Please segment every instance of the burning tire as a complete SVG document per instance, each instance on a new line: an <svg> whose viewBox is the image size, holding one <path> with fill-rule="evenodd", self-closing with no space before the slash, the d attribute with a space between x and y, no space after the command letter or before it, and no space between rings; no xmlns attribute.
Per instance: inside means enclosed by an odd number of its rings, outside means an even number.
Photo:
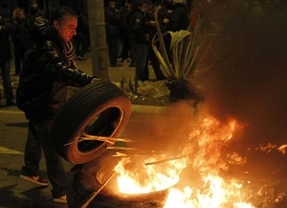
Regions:
<svg viewBox="0 0 287 208"><path fill-rule="evenodd" d="M71 208L82 207L88 200L92 194L98 191L114 172L113 170L115 166L119 160L111 155L114 153L107 151L95 160L94 160L82 165L75 165L69 173L67 191L68 207ZM133 208L156 208L163 207L163 203L168 193L167 189L159 191L142 194L127 194L121 193L116 190L116 180L117 176L113 175L109 181L100 191L97 195L88 205L88 207L99 207L120 208L124 208L128 207Z"/></svg>
<svg viewBox="0 0 287 208"><path fill-rule="evenodd" d="M95 84L91 84L79 90L74 94L70 98L56 116L51 130L52 140L54 146L59 154L68 161L74 164L82 164L92 160L97 157L105 151L108 144L107 142L95 140L83 140L83 136L89 136L118 137L124 129L128 121L131 111L131 104L129 99L124 92L111 82L102 81Z"/></svg>

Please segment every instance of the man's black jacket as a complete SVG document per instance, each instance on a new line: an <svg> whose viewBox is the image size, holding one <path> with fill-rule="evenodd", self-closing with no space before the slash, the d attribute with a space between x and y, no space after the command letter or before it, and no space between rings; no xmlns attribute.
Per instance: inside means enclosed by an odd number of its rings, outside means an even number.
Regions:
<svg viewBox="0 0 287 208"><path fill-rule="evenodd" d="M26 51L23 63L23 69L20 78L19 84L16 95L17 103L18 108L24 111L27 118L36 118L53 119L56 113L66 100L68 90L68 86L81 87L89 84L93 77L94 76L84 73L77 69L72 68L66 57L65 44L64 40L60 35L57 30L44 19L39 19L31 30L31 36L35 42Z"/></svg>

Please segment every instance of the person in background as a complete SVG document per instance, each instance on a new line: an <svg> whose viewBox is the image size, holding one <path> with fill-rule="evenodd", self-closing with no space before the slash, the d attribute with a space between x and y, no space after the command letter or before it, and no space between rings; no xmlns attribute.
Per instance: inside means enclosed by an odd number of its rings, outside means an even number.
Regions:
<svg viewBox="0 0 287 208"><path fill-rule="evenodd" d="M122 48L120 56L122 62L128 61L128 60L130 56L130 43L129 36L130 24L130 20L131 16L132 8L130 3L125 3L124 7L123 7L120 9L121 23L120 35L122 44Z"/></svg>
<svg viewBox="0 0 287 208"><path fill-rule="evenodd" d="M173 1L174 0L164 0L161 7L158 12L158 21L160 26L161 32L162 33L164 33L171 30L172 20L172 16L174 12L175 7ZM171 37L170 35L166 35L163 39L164 40L164 44L168 54L169 59L172 60L170 49Z"/></svg>
<svg viewBox="0 0 287 208"><path fill-rule="evenodd" d="M88 50L89 42L88 38L89 38L88 32L89 34L89 28L85 21L86 15L80 13L78 17L78 25L76 29L77 33L73 38L73 42L75 47L75 51L77 56L77 60L84 61L82 60L86 60L85 55Z"/></svg>
<svg viewBox="0 0 287 208"><path fill-rule="evenodd" d="M151 2L147 0L144 0L139 2L139 9L132 15L131 20L131 40L134 44L133 47L135 55L136 71L135 76L135 80L137 80L141 82L148 80L149 80L148 62L151 39L150 34L150 29L154 24L155 26L155 21L147 21L147 17L149 14L150 9L151 5Z"/></svg>
<svg viewBox="0 0 287 208"><path fill-rule="evenodd" d="M164 0L158 12L158 19L161 30L162 34L163 33L170 30L171 24L171 17L173 13L175 8L174 5L173 0Z"/></svg>
<svg viewBox="0 0 287 208"><path fill-rule="evenodd" d="M10 39L9 41L10 36L9 25L11 28L11 24L4 20L3 16L0 12L0 64L1 74L3 82L4 93L6 100L6 106L12 106L16 104L13 101L14 97L12 88L10 70L11 70L10 61L12 57L11 55L10 44ZM0 94L1 96L1 91Z"/></svg>
<svg viewBox="0 0 287 208"><path fill-rule="evenodd" d="M153 49L151 44L149 44L149 51L148 56L154 72L157 80L165 80L166 78L163 73L160 67L160 63L157 56L156 55ZM150 25L149 30L149 36L151 37L151 41L155 35L157 33L156 29L155 24L149 24L152 23L155 21L154 17L154 13L156 9L153 5L150 9L149 15L146 15L146 19L147 25Z"/></svg>
<svg viewBox="0 0 287 208"><path fill-rule="evenodd" d="M42 149L45 157L47 174L52 186L52 197L54 202L66 203L66 173L62 163L61 157L56 152L52 145L49 133L54 119L58 111L64 104L67 98L68 86L78 87L82 87L92 82L98 81L98 79L91 75L83 72L77 68L73 59L74 55L73 45L71 42L72 37L76 34L77 20L77 15L75 11L68 7L63 6L55 8L50 21L40 18L36 20L35 24L31 29L31 37L33 42L26 52L23 64L23 72L20 74L19 85L16 92L16 101L18 108L24 111L25 115L28 120L28 135L24 152L24 164L19 177L44 187L48 185L48 180L42 176L39 165L41 159Z"/></svg>
<svg viewBox="0 0 287 208"><path fill-rule="evenodd" d="M110 66L113 67L117 67L121 66L117 61L120 36L121 19L119 10L117 9L115 0L109 0L108 5L105 12L106 27L107 35L107 39L109 50L109 54Z"/></svg>
<svg viewBox="0 0 287 208"><path fill-rule="evenodd" d="M191 22L190 17L190 10L187 6L184 0L173 0L174 7L174 11L172 13L170 17L171 21L170 20L170 24L171 22L169 30L172 31L174 31L187 30Z"/></svg>
<svg viewBox="0 0 287 208"><path fill-rule="evenodd" d="M17 7L13 12L13 18L12 16L13 21L11 30L12 39L14 47L15 67L15 75L19 75L22 70L22 65L24 54L27 48L31 43L29 35L29 31L30 25L28 20L26 17L24 9Z"/></svg>
<svg viewBox="0 0 287 208"><path fill-rule="evenodd" d="M34 21L39 18L44 18L45 16L45 14L43 10L39 8L38 0L30 0L29 3L28 19L29 19L31 25L34 24Z"/></svg>

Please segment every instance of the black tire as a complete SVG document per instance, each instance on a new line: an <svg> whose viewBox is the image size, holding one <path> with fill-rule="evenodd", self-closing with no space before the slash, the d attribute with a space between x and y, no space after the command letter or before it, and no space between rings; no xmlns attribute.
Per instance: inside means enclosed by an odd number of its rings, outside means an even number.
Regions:
<svg viewBox="0 0 287 208"><path fill-rule="evenodd" d="M119 193L116 189L117 177L117 173L113 176L108 184L103 188L102 187L103 183L112 175L114 167L118 162L121 158L116 158L112 156L115 153L111 151L107 151L95 160L93 160L85 164L79 165L74 166L68 174L67 193L68 208L78 208L83 206L85 202L89 199L92 194L102 188L95 198L91 201L88 207L98 207L121 208L159 208L164 206L164 200L167 196L168 192L168 189L160 191L143 194L129 194ZM113 185L109 185L110 182Z"/></svg>
<svg viewBox="0 0 287 208"><path fill-rule="evenodd" d="M89 135L93 135L111 137L119 137L127 123L131 113L131 102L124 92L111 82L106 81L102 81L97 83L89 85L79 90L71 96L58 113L54 121L51 131L52 141L55 148L61 156L71 163L76 164L82 164L92 160L97 157L105 151L109 143L94 140L92 141L83 141L79 142L80 136L84 133Z"/></svg>

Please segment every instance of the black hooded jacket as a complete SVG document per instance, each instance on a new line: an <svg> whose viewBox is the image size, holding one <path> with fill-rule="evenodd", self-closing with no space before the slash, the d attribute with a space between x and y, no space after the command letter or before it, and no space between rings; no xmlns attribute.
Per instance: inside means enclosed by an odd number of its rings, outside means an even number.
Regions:
<svg viewBox="0 0 287 208"><path fill-rule="evenodd" d="M10 25L6 23L3 19L0 19L0 66L3 66L4 62L5 62L11 59L12 58L11 54L10 45L9 36L10 38Z"/></svg>
<svg viewBox="0 0 287 208"><path fill-rule="evenodd" d="M69 62L66 57L65 41L54 27L45 19L40 19L36 21L35 25L31 30L31 36L34 41L32 45L26 51L23 63L23 69L20 76L20 80L16 95L17 104L18 108L24 111L27 118L36 118L53 119L56 113L66 100L68 90L68 86L81 87L89 84L93 77L93 76L74 68Z"/></svg>

